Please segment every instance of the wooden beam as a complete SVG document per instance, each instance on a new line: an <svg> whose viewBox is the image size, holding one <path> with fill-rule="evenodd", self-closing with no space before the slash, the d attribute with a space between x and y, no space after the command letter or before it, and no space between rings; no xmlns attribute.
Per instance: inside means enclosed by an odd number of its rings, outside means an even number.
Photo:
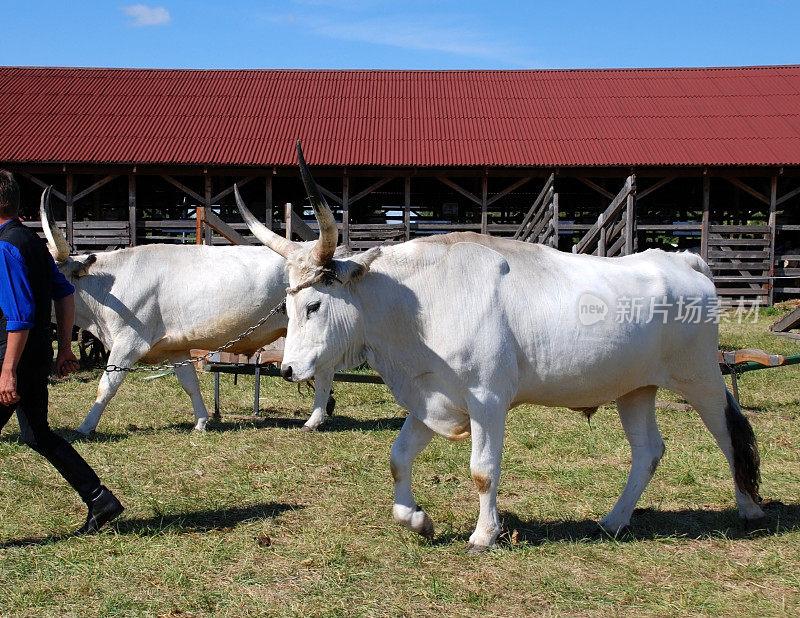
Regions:
<svg viewBox="0 0 800 618"><path fill-rule="evenodd" d="M136 201L136 177L133 173L128 176L128 205L129 217L130 239L130 246L137 246L137 224Z"/></svg>
<svg viewBox="0 0 800 618"><path fill-rule="evenodd" d="M48 184L34 176L24 171L20 171L16 173L18 173L22 176L28 179L43 189L45 189L50 186ZM65 202L66 202L66 198L65 194L58 191L51 187L51 195L52 195Z"/></svg>
<svg viewBox="0 0 800 618"><path fill-rule="evenodd" d="M320 185L317 185L321 193L331 199L337 204L342 207L344 201L331 191Z"/></svg>
<svg viewBox="0 0 800 618"><path fill-rule="evenodd" d="M233 185L232 185L209 199L211 204L218 203L220 199L224 197L233 192ZM241 188L249 182L256 178L255 176L248 176L237 182L236 185Z"/></svg>
<svg viewBox="0 0 800 618"><path fill-rule="evenodd" d="M244 237L229 225L222 220L219 216L210 209L206 209L204 216L204 221L206 225L216 231L234 245L250 245L257 244L254 238L250 237Z"/></svg>
<svg viewBox="0 0 800 618"><path fill-rule="evenodd" d="M206 199L190 189L181 183L170 176L162 173L161 178L162 178L186 194L195 199L198 204L206 204Z"/></svg>
<svg viewBox="0 0 800 618"><path fill-rule="evenodd" d="M726 179L732 184L764 203L768 205L770 204L770 199L757 191L737 178L731 177Z"/></svg>
<svg viewBox="0 0 800 618"><path fill-rule="evenodd" d="M637 201L642 199L651 193L661 188L672 181L677 177L671 176L662 179L646 189L637 192Z"/></svg>
<svg viewBox="0 0 800 618"><path fill-rule="evenodd" d="M577 178L580 182L596 191L605 197L613 200L616 195L593 182L585 178Z"/></svg>
<svg viewBox="0 0 800 618"><path fill-rule="evenodd" d="M450 187L473 202L479 205L482 205L482 200L456 183L441 175L437 175L434 177L444 184Z"/></svg>
<svg viewBox="0 0 800 618"><path fill-rule="evenodd" d="M351 205L390 181L394 178L388 177L389 178L384 178L374 183L364 190L349 199L349 204Z"/></svg>
<svg viewBox="0 0 800 618"><path fill-rule="evenodd" d="M292 240L293 207L291 203L287 202L284 206L285 237L290 240Z"/></svg>
<svg viewBox="0 0 800 618"><path fill-rule="evenodd" d="M533 176L527 176L522 178L515 182L487 200L487 206L491 205L495 202L528 182L533 179Z"/></svg>
<svg viewBox="0 0 800 618"><path fill-rule="evenodd" d="M289 203L290 210L291 228L292 232L300 237L304 241L316 241L318 236L300 217L300 216L291 209L291 205Z"/></svg>
<svg viewBox="0 0 800 618"><path fill-rule="evenodd" d="M77 194L73 198L73 203L78 201L84 197L85 197L106 184L117 178L120 174L112 174L114 175L109 175Z"/></svg>
<svg viewBox="0 0 800 618"><path fill-rule="evenodd" d="M800 187L799 187L782 196L776 200L776 205L780 205L799 194L800 194Z"/></svg>
<svg viewBox="0 0 800 618"><path fill-rule="evenodd" d="M204 219L205 211L205 207L199 205L196 209L196 245L203 245Z"/></svg>
<svg viewBox="0 0 800 618"><path fill-rule="evenodd" d="M205 196L203 201L206 208L206 218L211 212L212 179L207 173L204 178L204 192ZM211 227L206 226L205 230L204 241L206 245L212 245L212 239L213 237Z"/></svg>

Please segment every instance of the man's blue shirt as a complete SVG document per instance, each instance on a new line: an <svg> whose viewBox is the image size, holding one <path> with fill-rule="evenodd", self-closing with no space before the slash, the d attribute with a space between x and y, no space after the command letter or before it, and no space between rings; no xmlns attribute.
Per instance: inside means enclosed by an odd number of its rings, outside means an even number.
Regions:
<svg viewBox="0 0 800 618"><path fill-rule="evenodd" d="M0 309L5 317L7 331L30 330L34 325L34 299L28 275L28 268L23 257L17 247L6 241L0 241ZM74 293L74 288L59 270L51 256L53 282L52 287L52 300L58 300ZM3 224L0 229L7 225Z"/></svg>

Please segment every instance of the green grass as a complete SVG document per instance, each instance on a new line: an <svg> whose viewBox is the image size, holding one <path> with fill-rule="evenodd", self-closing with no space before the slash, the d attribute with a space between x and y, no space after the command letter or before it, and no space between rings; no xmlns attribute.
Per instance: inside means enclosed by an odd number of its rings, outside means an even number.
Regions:
<svg viewBox="0 0 800 618"><path fill-rule="evenodd" d="M276 379L262 379L262 419L252 420L252 378L223 378L223 417L204 435L193 433L189 402L174 376L143 383L137 374L128 378L101 421L96 438L75 445L126 505L125 514L103 534L85 539L68 536L85 517L83 504L41 457L17 443L18 427L13 419L0 436L0 615L151 616L321 616L724 615L799 615L800 603L800 366L745 373L740 379L743 404L760 440L764 497L779 501L768 513L766 529L752 533L740 528L725 460L693 411L658 409L658 420L667 445L666 455L632 520L632 534L618 540L598 536L595 522L609 511L625 483L630 454L613 405L602 407L589 424L579 412L522 405L509 415L499 502L505 532L497 549L478 557L461 553L477 518L478 500L469 475L469 444L435 439L417 460L414 476L415 495L437 524L436 540L427 542L392 523L389 450L405 415L384 386L336 383L337 413L318 434L297 431L311 407L312 396ZM51 424L64 434L77 427L94 399L98 371L85 371L51 386ZM800 353L800 346L767 334L772 314L753 324L723 324L722 345L728 348L758 347L787 354ZM206 401L213 403L213 377L200 376Z"/></svg>

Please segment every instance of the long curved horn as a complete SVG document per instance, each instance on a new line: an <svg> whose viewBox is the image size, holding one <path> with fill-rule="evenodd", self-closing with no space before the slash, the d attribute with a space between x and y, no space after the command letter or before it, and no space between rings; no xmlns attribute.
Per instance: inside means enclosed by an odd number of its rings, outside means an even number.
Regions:
<svg viewBox="0 0 800 618"><path fill-rule="evenodd" d="M296 148L302 179L319 225L319 237L311 255L312 261L318 265L326 265L332 260L338 241L338 228L333 214L321 193L308 168L302 152L301 144L298 139Z"/></svg>
<svg viewBox="0 0 800 618"><path fill-rule="evenodd" d="M65 237L53 220L50 203L50 195L52 187L48 186L43 192L40 204L40 215L43 231L47 240L48 247L54 259L58 263L62 263L66 261L70 253L70 249Z"/></svg>
<svg viewBox="0 0 800 618"><path fill-rule="evenodd" d="M234 184L234 191L237 207L245 223L257 239L274 251L285 258L288 258L289 254L300 248L298 244L275 233L259 221L246 207L239 193L237 184Z"/></svg>

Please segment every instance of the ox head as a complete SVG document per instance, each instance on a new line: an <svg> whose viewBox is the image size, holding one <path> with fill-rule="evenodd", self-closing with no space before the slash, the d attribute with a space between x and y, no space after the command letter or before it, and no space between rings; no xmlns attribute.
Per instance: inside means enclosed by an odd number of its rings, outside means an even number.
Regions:
<svg viewBox="0 0 800 618"><path fill-rule="evenodd" d="M372 262L381 252L377 249L342 259L334 257L338 240L338 230L333 214L310 173L298 141L297 152L302 178L319 226L319 236L316 242L298 243L277 235L257 220L245 206L236 188L235 192L238 209L249 228L260 241L285 258L290 286L287 290L287 312L289 319L282 371L284 377L293 381L304 381L321 372L331 372L360 362L361 350L357 334L360 329L359 310L352 293L352 285L367 273Z"/></svg>
<svg viewBox="0 0 800 618"><path fill-rule="evenodd" d="M93 254L72 258L70 256L70 248L63 234L54 221L51 210L50 199L51 187L47 187L43 192L40 204L40 215L43 231L47 240L48 247L60 271L67 277L74 280L87 274L89 268L98 258Z"/></svg>

